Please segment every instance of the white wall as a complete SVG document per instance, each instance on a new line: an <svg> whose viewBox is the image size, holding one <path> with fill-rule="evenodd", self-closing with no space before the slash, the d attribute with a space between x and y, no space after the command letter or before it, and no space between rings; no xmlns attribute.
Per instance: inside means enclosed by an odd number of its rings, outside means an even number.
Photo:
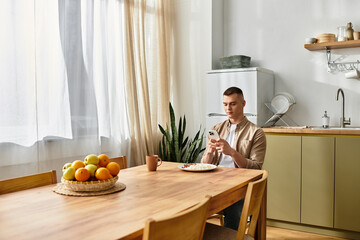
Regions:
<svg viewBox="0 0 360 240"><path fill-rule="evenodd" d="M187 121L187 134L192 138L202 124L202 130L205 126L205 113L204 104L205 100L204 81L206 72L211 70L211 5L211 1L207 0L174 0L174 15L175 59L174 63L175 69L175 79L173 89L175 89L172 100L177 119L185 113Z"/></svg>
<svg viewBox="0 0 360 240"><path fill-rule="evenodd" d="M324 110L329 111L331 125L339 125L341 103L336 101L336 93L338 88L342 88L345 93L345 118L351 117L352 126L360 126L360 80L346 79L343 73L327 73L325 51L309 51L304 48L304 39L322 33L337 33L337 27L352 22L355 30L360 31L360 1L356 0L245 0L175 0L175 43L176 71L175 86L177 90L174 96L175 110L180 114L186 114L189 124L189 131L194 132L198 129L198 125L205 123L204 103L205 99L204 85L205 81L205 73L213 67L221 54L228 55L244 54L252 57L252 65L272 69L275 73L275 93L283 91L291 93L296 99L296 105L289 114L290 118L300 125L321 125L321 120ZM342 55L348 61L360 59L360 48L332 50L333 60ZM220 32L224 33L223 37L219 36Z"/></svg>
<svg viewBox="0 0 360 240"><path fill-rule="evenodd" d="M224 55L231 55L244 54L252 57L252 66L258 66L270 69L275 72L275 93L285 91L291 93L296 99L296 105L289 114L290 118L300 125L321 125L321 118L325 109L329 112L331 125L339 125L341 102L336 100L336 93L338 88L342 88L345 93L345 118L351 117L352 125L360 126L360 80L346 79L343 73L328 73L327 71L325 51L309 51L304 48L304 39L322 33L337 33L337 26L345 26L348 22L352 22L356 31L360 31L360 0L319 0L315 1L309 0L224 0L224 38L223 43ZM345 56L345 61L360 60L360 47L350 49L341 49L332 51L334 61L338 56Z"/></svg>

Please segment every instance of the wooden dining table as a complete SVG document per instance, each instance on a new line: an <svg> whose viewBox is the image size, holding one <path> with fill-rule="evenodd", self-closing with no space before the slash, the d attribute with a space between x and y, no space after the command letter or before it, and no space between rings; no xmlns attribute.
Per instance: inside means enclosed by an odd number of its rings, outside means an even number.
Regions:
<svg viewBox="0 0 360 240"><path fill-rule="evenodd" d="M218 167L212 171L202 172L190 172L179 169L180 163L165 162L155 171L148 171L145 165L125 169L120 171L118 181L126 185L126 190L106 195L81 197L61 195L52 191L55 185L51 185L0 195L0 239L103 239L141 239L146 219L173 215L199 203L207 195L213 196L210 209L209 216L229 206L245 196L248 183L261 178L263 171L257 170ZM258 223L258 239L266 239L265 215L266 196L262 205L262 209Z"/></svg>

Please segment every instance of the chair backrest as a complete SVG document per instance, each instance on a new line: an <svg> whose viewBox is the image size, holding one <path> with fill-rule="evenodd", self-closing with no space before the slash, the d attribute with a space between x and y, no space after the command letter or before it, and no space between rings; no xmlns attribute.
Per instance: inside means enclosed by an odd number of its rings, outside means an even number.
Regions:
<svg viewBox="0 0 360 240"><path fill-rule="evenodd" d="M126 156L120 156L122 157L112 158L110 160L111 162L115 162L119 164L120 165L120 169L126 169L127 167L127 161Z"/></svg>
<svg viewBox="0 0 360 240"><path fill-rule="evenodd" d="M162 240L166 239L177 240L202 240L205 228L206 220L208 216L208 211L209 211L211 196L206 196L204 200L198 204L194 206L189 209L170 217L156 220L152 219L147 220L145 226L143 236L143 240Z"/></svg>
<svg viewBox="0 0 360 240"><path fill-rule="evenodd" d="M56 173L55 169L51 171L37 174L26 176L15 178L3 180L0 181L0 195L3 194L19 191L28 189L57 183Z"/></svg>
<svg viewBox="0 0 360 240"><path fill-rule="evenodd" d="M254 182L249 183L246 194L243 208L240 220L239 226L236 237L236 240L244 240L245 234L254 238L259 214L261 205L263 199L265 187L267 182L268 172L264 170L263 175L261 179ZM250 216L250 223L247 222ZM246 230L248 230L247 232L246 234Z"/></svg>

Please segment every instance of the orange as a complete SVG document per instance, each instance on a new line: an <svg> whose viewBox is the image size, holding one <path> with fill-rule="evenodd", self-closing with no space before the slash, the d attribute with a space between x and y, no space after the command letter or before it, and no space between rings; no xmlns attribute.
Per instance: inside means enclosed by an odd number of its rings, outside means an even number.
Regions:
<svg viewBox="0 0 360 240"><path fill-rule="evenodd" d="M89 170L88 170L85 168L78 168L75 173L75 179L78 181L82 181L80 182L86 181L90 178L90 174Z"/></svg>
<svg viewBox="0 0 360 240"><path fill-rule="evenodd" d="M72 167L76 170L80 168L84 168L85 166L84 162L80 160L75 160L74 162L73 160L71 167Z"/></svg>
<svg viewBox="0 0 360 240"><path fill-rule="evenodd" d="M98 156L99 160L99 164L97 164L101 167L106 167L107 165L110 161L109 157L105 154L102 154Z"/></svg>
<svg viewBox="0 0 360 240"><path fill-rule="evenodd" d="M110 162L106 167L109 171L112 176L114 176L118 175L118 174L120 171L120 165L118 163L114 162Z"/></svg>
<svg viewBox="0 0 360 240"><path fill-rule="evenodd" d="M95 173L95 177L99 180L106 180L112 178L112 176L107 168L101 167L97 169Z"/></svg>

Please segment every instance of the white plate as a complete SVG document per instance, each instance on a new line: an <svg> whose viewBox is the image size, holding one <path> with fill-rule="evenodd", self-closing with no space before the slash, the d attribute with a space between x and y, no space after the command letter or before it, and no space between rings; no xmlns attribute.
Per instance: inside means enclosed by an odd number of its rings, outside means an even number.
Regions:
<svg viewBox="0 0 360 240"><path fill-rule="evenodd" d="M285 92L281 92L281 93L276 94L274 98L273 98L271 102L271 106L275 109L277 114L284 114L290 110L295 102L295 101L294 97L290 94Z"/></svg>
<svg viewBox="0 0 360 240"><path fill-rule="evenodd" d="M192 163L188 164L183 164L178 166L178 168L185 171L198 172L202 172L214 170L214 169L218 167L217 166L212 164L202 163ZM192 169L188 167L193 165L199 166L203 165L201 166L208 166L208 168L204 169Z"/></svg>
<svg viewBox="0 0 360 240"><path fill-rule="evenodd" d="M289 105L289 100L285 95L279 94L272 99L271 104L274 109L276 109L277 112L275 113L279 114L283 114L287 112L289 108L290 104Z"/></svg>
<svg viewBox="0 0 360 240"><path fill-rule="evenodd" d="M282 92L278 94L281 94L287 97L288 98L290 103L295 103L295 98L290 94L286 92Z"/></svg>

